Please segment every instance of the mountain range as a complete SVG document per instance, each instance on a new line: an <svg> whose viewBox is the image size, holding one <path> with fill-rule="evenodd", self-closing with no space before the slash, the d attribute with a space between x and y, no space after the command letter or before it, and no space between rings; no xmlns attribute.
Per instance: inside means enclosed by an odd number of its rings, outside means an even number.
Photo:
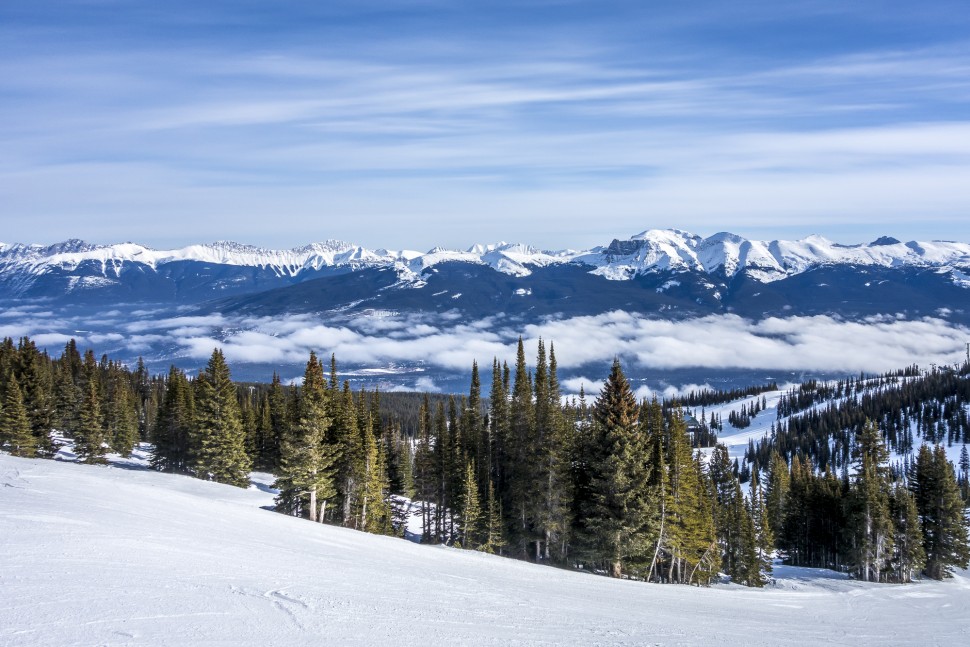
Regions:
<svg viewBox="0 0 970 647"><path fill-rule="evenodd" d="M904 242L886 236L867 244L843 245L815 235L798 241L755 241L724 232L705 238L678 230L651 230L586 250L546 251L520 244L474 245L463 251L436 248L426 252L373 250L332 240L287 250L272 250L230 242L195 245L173 250L158 250L132 243L93 245L75 239L49 246L0 243L0 300L42 300L57 304L81 306L169 304L197 306L200 310L256 314L350 312L372 310L397 312L454 311L473 318L500 313L527 317L594 314L617 309L669 319L730 312L747 317L832 314L851 319L883 314L911 318L942 315L963 323L970 319L970 244L944 241Z"/></svg>

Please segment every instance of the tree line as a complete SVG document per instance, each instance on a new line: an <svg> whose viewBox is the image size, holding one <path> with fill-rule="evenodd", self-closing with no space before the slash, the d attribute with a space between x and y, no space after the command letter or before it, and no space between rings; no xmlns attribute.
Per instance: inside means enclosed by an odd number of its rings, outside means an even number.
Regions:
<svg viewBox="0 0 970 647"><path fill-rule="evenodd" d="M0 344L0 446L15 454L49 456L55 451L50 432L54 428L73 439L78 460L101 463L107 450L126 455L140 438L152 441L151 467L245 487L252 468L272 472L276 478L278 512L381 534L403 534L402 502L410 499L420 512L423 542L452 544L521 559L658 582L707 584L723 572L739 583L760 587L769 579L771 552L779 547L793 563L849 570L863 579L906 581L921 571L931 577L944 577L952 566L966 565L966 525L958 521L951 495L956 483L952 465L923 448L905 480L888 468L878 427L871 423L850 438L856 471L834 476L830 465L820 466L805 454L772 451L765 463L739 466L722 446L697 451L678 402L637 401L617 359L600 394L590 403L584 393L566 400L561 394L554 348L540 341L534 364L530 368L520 339L514 365L492 360L490 394L484 396L477 362L472 366L468 396L424 396L396 401L409 422L388 413L382 393L354 392L338 379L336 357L330 356L329 372L314 352L309 355L301 386L286 386L276 374L268 385L234 383L221 350L214 350L205 368L192 378L173 366L166 376L149 376L140 360L134 371L89 351L81 356L72 340L55 360L25 338ZM949 532L950 539L936 547L932 543ZM932 524L946 516L945 532ZM943 499L945 510L927 507Z"/></svg>

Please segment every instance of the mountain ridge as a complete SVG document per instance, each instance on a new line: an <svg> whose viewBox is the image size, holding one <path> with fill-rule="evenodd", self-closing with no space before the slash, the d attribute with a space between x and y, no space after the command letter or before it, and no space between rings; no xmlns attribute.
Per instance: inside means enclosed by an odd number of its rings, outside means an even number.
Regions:
<svg viewBox="0 0 970 647"><path fill-rule="evenodd" d="M156 270L162 265L182 261L268 269L280 276L293 276L326 268L393 267L402 272L421 273L442 262L466 262L487 265L502 273L526 277L532 268L568 263L590 266L590 271L610 280L626 280L642 274L661 271L697 271L708 274L719 272L730 278L744 270L759 282L770 282L823 265L842 264L889 267L970 267L970 243L909 241L904 243L885 235L868 244L843 245L816 234L799 240L756 241L724 231L705 238L678 229L651 229L624 240L615 239L608 245L582 250L545 250L529 245L512 243L474 244L463 250L435 247L428 251L369 249L345 241L327 240L289 249L278 250L228 241L191 245L176 249L160 250L131 242L97 246L74 238L52 245L0 244L0 277L16 273L38 276L56 269L72 272L85 263L100 264L103 277L119 276L125 263L141 265Z"/></svg>

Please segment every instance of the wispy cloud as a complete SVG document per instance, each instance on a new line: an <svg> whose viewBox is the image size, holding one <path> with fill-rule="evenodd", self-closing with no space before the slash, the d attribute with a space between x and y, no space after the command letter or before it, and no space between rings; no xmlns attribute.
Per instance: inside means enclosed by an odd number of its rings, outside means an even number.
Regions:
<svg viewBox="0 0 970 647"><path fill-rule="evenodd" d="M547 247L581 247L652 225L778 233L780 221L800 233L892 228L895 235L969 237L965 216L970 155L960 143L968 137L970 46L959 38L960 12L900 10L892 16L877 15L867 3L837 9L820 2L796 9L736 2L729 13L710 2L686 10L620 3L595 11L581 3L525 3L505 6L515 21L483 8L403 3L310 8L291 4L271 18L244 3L233 12L234 28L263 38L243 38L226 27L218 9L182 4L167 17L124 1L83 15L66 8L52 17L20 8L2 28L8 44L0 61L0 198L11 221L6 238L26 240L72 234L104 240L133 239L159 244L229 237L285 247L324 237L341 237L373 246L422 247L515 237ZM832 44L813 39L806 23L830 28ZM890 24L924 35L906 42L891 38ZM435 240L416 239L415 230L437 231ZM267 229L266 220L282 218L287 227Z"/></svg>

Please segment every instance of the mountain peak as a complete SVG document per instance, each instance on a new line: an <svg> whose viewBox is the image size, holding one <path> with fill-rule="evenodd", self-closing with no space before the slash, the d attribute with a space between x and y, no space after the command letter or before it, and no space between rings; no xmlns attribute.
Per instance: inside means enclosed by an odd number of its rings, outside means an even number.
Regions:
<svg viewBox="0 0 970 647"><path fill-rule="evenodd" d="M877 239L869 244L870 247L881 246L885 246L901 244L901 241L893 237L887 236L882 236Z"/></svg>

